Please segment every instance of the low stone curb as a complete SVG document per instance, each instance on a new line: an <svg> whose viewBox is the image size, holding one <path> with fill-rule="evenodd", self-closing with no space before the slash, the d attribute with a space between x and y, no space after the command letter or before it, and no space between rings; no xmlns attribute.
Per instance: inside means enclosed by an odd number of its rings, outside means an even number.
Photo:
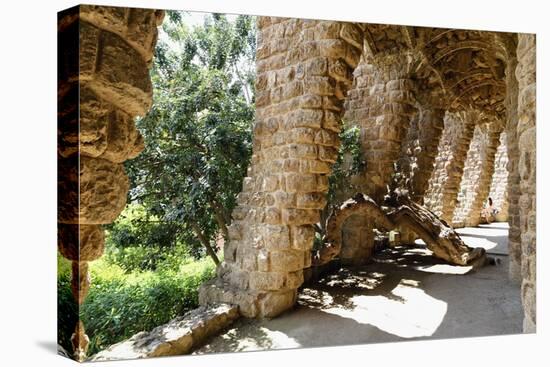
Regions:
<svg viewBox="0 0 550 367"><path fill-rule="evenodd" d="M220 303L199 307L175 319L148 332L141 332L136 334L129 339L113 345L89 358L88 361L101 361L127 359L132 359L189 354L195 348L199 346L209 337L224 329L240 316L237 306Z"/></svg>

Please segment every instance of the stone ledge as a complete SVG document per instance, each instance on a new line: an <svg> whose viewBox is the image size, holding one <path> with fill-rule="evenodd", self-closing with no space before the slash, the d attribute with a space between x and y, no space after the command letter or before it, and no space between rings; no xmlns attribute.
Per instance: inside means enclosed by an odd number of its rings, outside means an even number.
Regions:
<svg viewBox="0 0 550 367"><path fill-rule="evenodd" d="M175 319L148 332L140 332L129 339L113 345L89 358L88 361L100 361L143 358L189 354L195 348L199 346L209 337L224 329L240 316L237 306L221 303L199 307Z"/></svg>

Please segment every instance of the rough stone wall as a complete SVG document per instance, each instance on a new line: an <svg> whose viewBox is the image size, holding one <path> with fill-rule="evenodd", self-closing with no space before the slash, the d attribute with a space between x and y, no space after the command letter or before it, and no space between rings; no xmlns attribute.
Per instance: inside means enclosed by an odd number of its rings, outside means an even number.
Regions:
<svg viewBox="0 0 550 367"><path fill-rule="evenodd" d="M524 319L524 332L536 332L536 46L535 35L529 34L520 34L518 38L517 54L518 64L516 70L519 90L518 97L518 117L517 132L519 151L519 170L521 194L519 200L520 215L521 245L522 300L525 314Z"/></svg>
<svg viewBox="0 0 550 367"><path fill-rule="evenodd" d="M423 205L424 195L428 187L429 180L433 172L435 160L438 153L439 142L444 126L444 121L445 111L441 109L419 106L418 111L411 120L411 122L406 139L402 145L401 155L397 163L397 168L409 182L407 186L412 200Z"/></svg>
<svg viewBox="0 0 550 367"><path fill-rule="evenodd" d="M424 198L424 204L439 217L450 224L457 203L457 199L463 172L465 160L474 131L476 114L469 111L463 112L447 112L444 119L444 129L438 147L438 154L435 160L435 166L429 181L429 185Z"/></svg>
<svg viewBox="0 0 550 367"><path fill-rule="evenodd" d="M453 227L476 226L480 223L480 215L482 208L488 197L489 192L495 165L495 158L500 136L500 129L492 124L481 124L476 126L473 138L470 145L465 164L458 197L458 203L454 211L452 223Z"/></svg>
<svg viewBox="0 0 550 367"><path fill-rule="evenodd" d="M493 201L493 206L498 212L495 217L496 220L500 222L504 222L508 220L508 195L507 191L508 185L508 176L509 176L507 168L508 163L507 140L506 132L503 132L500 137L499 144L495 157L494 175L493 174L489 196Z"/></svg>
<svg viewBox="0 0 550 367"><path fill-rule="evenodd" d="M143 148L143 140L134 124L134 117L144 115L152 104L152 90L148 69L152 59L157 36L157 27L163 19L163 11L84 5L60 13L58 19L59 60L58 81L58 247L61 254L73 263L72 292L79 305L83 303L90 285L87 263L101 257L104 247L104 234L102 225L112 222L124 208L129 184L122 163L136 156ZM72 339L76 359L82 360L87 352L88 339L84 331L84 326L79 320Z"/></svg>
<svg viewBox="0 0 550 367"><path fill-rule="evenodd" d="M310 266L314 231L312 224L319 222L320 211L326 204L326 194L331 166L336 160L344 97L352 82L352 73L361 55L363 36L361 28L351 23L268 17L258 17L258 32L256 98L256 117L251 165L238 198L238 205L232 213L233 221L229 229L229 239L224 248L224 261L218 268L217 279L201 287L199 298L201 304L218 301L233 303L240 306L240 312L246 317L272 317L291 307L295 303L297 289L303 281L303 269Z"/></svg>

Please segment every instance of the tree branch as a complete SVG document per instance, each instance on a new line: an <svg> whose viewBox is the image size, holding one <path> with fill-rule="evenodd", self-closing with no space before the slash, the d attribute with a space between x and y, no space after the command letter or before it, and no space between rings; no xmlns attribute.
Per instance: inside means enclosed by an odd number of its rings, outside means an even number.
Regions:
<svg viewBox="0 0 550 367"><path fill-rule="evenodd" d="M196 222L192 221L188 222L191 226L196 235L199 240L203 245L205 247L208 254L212 259L216 265L217 267L220 263L220 262L215 252L212 248L209 241L206 237L202 232Z"/></svg>

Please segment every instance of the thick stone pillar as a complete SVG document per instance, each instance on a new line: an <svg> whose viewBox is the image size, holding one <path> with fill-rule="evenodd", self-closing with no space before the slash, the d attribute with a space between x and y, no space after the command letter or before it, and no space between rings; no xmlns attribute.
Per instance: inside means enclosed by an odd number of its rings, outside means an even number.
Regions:
<svg viewBox="0 0 550 367"><path fill-rule="evenodd" d="M238 205L232 213L233 221L229 229L229 239L224 248L224 261L218 268L217 279L201 287L199 297L201 305L218 300L238 304L241 314L247 317L273 317L294 305L298 287L303 283L303 269L310 266L314 232L312 224L319 222L320 211L325 205L331 166L337 159L343 99L352 82L352 73L361 55L363 35L361 28L351 23L263 17L258 17L256 104L252 162L238 198Z"/></svg>
<svg viewBox="0 0 550 367"><path fill-rule="evenodd" d="M506 76L506 139L508 158L508 182L507 193L509 206L508 207L508 214L509 232L508 237L509 267L509 275L510 279L521 284L521 236L519 210L520 180L519 173L519 151L517 134L518 116L518 82L516 77L517 59L517 37L510 38L510 55L507 60L507 64L505 72Z"/></svg>
<svg viewBox="0 0 550 367"><path fill-rule="evenodd" d="M415 112L415 83L410 79L411 69L415 55L406 52L377 55L367 60L369 96L362 98L363 105L368 109L358 121L362 130L362 140L366 164L364 175L366 189L364 192L380 204L388 191L388 186L391 182L395 169L395 164L399 158L401 151L401 146L407 134L411 119Z"/></svg>
<svg viewBox="0 0 550 367"><path fill-rule="evenodd" d="M508 161L507 136L506 132L502 132L500 137L499 144L495 157L494 173L492 178L491 187L489 193L489 197L492 198L494 207L498 211L494 219L499 222L506 222L508 219L508 210L509 206L508 201L508 194L507 190L508 186L508 180L509 174L507 169Z"/></svg>
<svg viewBox="0 0 550 367"><path fill-rule="evenodd" d="M352 215L343 222L340 229L342 232L342 246L339 256L340 260L343 265L361 265L368 261L374 247L374 236L373 227L369 220L366 216ZM365 60L365 55L363 54L358 65L353 74L354 78L352 87L348 92L344 105L345 112L344 119L346 124L357 126L361 126L361 122L368 118L371 106L365 103L365 99L369 98L371 92L372 82L372 65L367 64ZM343 192L338 195L342 203L347 200L358 192L367 192L365 173L360 171L358 174L350 177L349 184L344 187ZM361 130L361 139L362 143L365 135L363 127Z"/></svg>
<svg viewBox="0 0 550 367"><path fill-rule="evenodd" d="M516 70L519 90L518 97L518 117L517 132L519 152L519 166L520 188L521 194L519 200L520 228L521 232L521 251L522 297L524 312L524 332L536 332L536 326L536 47L535 34L520 34L518 38L517 55L518 64Z"/></svg>
<svg viewBox="0 0 550 367"><path fill-rule="evenodd" d="M435 160L435 166L429 181L429 186L424 198L424 205L432 211L440 218L450 224L457 203L457 199L468 149L473 136L477 115L474 111L462 111L460 112L447 112L444 121L444 129L439 143L437 156Z"/></svg>
<svg viewBox="0 0 550 367"><path fill-rule="evenodd" d="M428 188L429 180L434 170L434 165L438 150L439 142L444 126L444 121L445 111L442 109L419 106L415 118L411 119L411 124L406 138L402 147L401 156L398 162L398 171L402 173L408 182L408 188L412 200L422 205L424 201L424 194Z"/></svg>
<svg viewBox="0 0 550 367"><path fill-rule="evenodd" d="M135 116L143 116L152 104L152 89L148 69L152 59L157 35L157 27L163 19L163 11L84 5L59 13L58 24L58 247L61 254L72 262L72 292L79 306L84 302L90 286L88 263L101 257L104 247L104 234L102 225L113 222L125 206L129 183L124 171L123 162L136 156L143 148L143 140L133 122ZM85 358L89 341L82 322L78 321L72 339L75 359L81 360Z"/></svg>
<svg viewBox="0 0 550 367"><path fill-rule="evenodd" d="M415 85L410 77L412 65L416 54L394 51L393 52L374 55L364 54L354 74L354 84L346 102L346 121L359 126L361 130L361 139L366 167L364 171L352 179L354 188L370 196L379 203L381 203L395 171L395 164L401 155L402 145L409 130L410 121L416 111L414 93ZM367 218L353 215L342 224L343 240L340 259L343 264L363 264L368 261L372 252L374 243L373 223Z"/></svg>
<svg viewBox="0 0 550 367"><path fill-rule="evenodd" d="M452 223L453 227L476 226L480 223L480 214L484 204L488 197L494 171L496 153L500 140L501 126L500 122L495 122L477 125L474 134L467 156L462 179L458 196L458 204L455 209Z"/></svg>

